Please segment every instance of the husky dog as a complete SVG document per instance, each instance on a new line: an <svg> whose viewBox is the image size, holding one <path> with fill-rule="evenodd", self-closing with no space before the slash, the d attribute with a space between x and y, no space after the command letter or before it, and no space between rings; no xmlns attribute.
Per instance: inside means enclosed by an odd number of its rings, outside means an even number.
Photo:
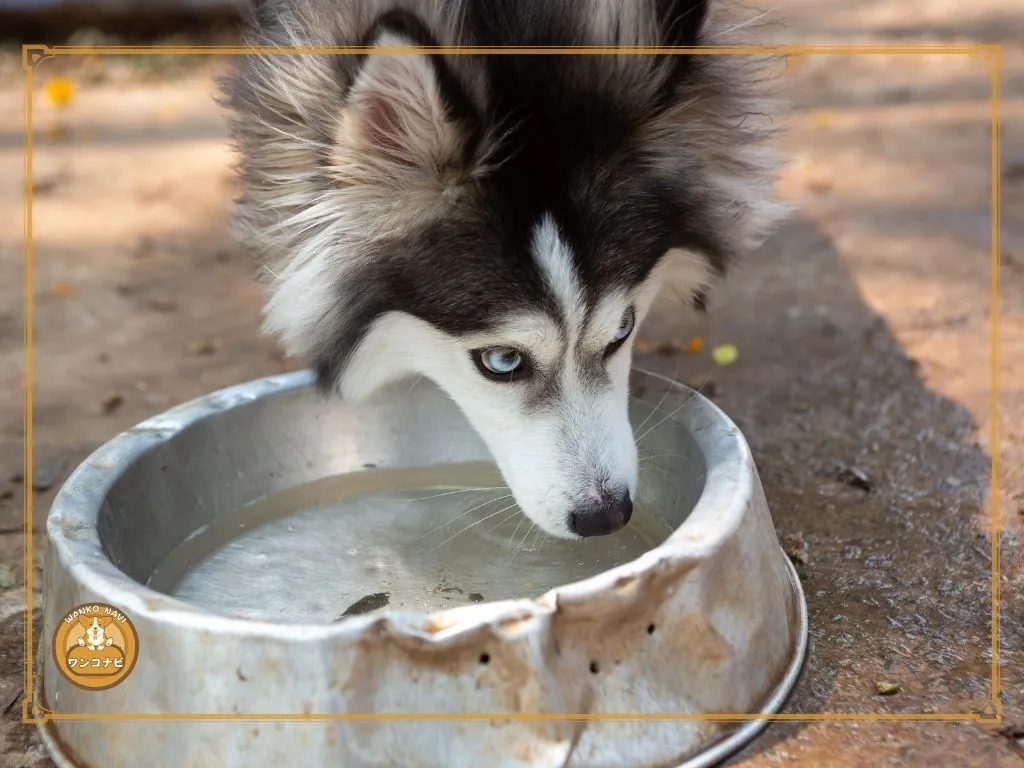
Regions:
<svg viewBox="0 0 1024 768"><path fill-rule="evenodd" d="M638 481L637 449L628 416L628 376L635 334L666 276L698 305L732 259L760 243L784 209L771 196L777 160L767 143L771 133L759 58L733 55L515 53L492 50L504 46L690 46L722 43L728 30L707 0L262 0L253 11L248 42L261 47L362 46L373 54L256 52L241 57L221 85L238 154L242 189L234 218L239 238L266 263L271 281L264 328L314 369L321 388L355 402L399 379L420 375L436 383L455 401L489 448L522 511L546 533L565 538L605 535L629 522Z"/></svg>

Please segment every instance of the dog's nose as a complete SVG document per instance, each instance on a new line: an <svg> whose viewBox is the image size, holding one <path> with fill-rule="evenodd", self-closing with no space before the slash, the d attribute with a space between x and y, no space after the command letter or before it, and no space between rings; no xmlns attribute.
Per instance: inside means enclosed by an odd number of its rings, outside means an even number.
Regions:
<svg viewBox="0 0 1024 768"><path fill-rule="evenodd" d="M628 489L623 490L609 493L602 493L599 500L579 505L570 513L569 522L570 531L584 537L608 535L622 529L630 520L634 508Z"/></svg>

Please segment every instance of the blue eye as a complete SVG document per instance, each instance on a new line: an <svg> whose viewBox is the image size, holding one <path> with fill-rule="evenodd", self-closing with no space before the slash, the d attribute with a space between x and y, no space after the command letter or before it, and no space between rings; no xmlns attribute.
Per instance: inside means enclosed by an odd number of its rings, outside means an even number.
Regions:
<svg viewBox="0 0 1024 768"><path fill-rule="evenodd" d="M483 352L481 359L484 366L493 373L500 374L510 374L519 368L522 363L522 357L520 353L515 350L507 348L494 348Z"/></svg>
<svg viewBox="0 0 1024 768"><path fill-rule="evenodd" d="M528 371L529 366L523 354L514 348L506 347L495 347L472 351L473 359L481 373L493 380L504 381L520 380Z"/></svg>
<svg viewBox="0 0 1024 768"><path fill-rule="evenodd" d="M621 324L611 342L613 344L618 343L625 339L632 332L635 322L635 311L630 307L624 316Z"/></svg>

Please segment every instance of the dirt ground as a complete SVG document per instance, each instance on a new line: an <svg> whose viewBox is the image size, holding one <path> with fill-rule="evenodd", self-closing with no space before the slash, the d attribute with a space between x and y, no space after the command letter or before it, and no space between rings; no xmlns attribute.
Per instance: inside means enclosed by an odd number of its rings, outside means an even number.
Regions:
<svg viewBox="0 0 1024 768"><path fill-rule="evenodd" d="M801 574L810 605L810 658L787 712L970 713L991 702L991 379L989 64L966 56L810 56L793 60L785 81L795 105L785 142L793 160L780 183L802 211L714 297L708 318L696 319L667 295L642 331L648 347L636 364L700 385L740 424L752 446L779 531ZM41 65L38 79L63 72L79 86L57 136L54 115L36 96L34 307L34 507L37 533L60 482L89 452L119 431L160 410L216 388L297 367L257 332L260 295L251 264L225 231L225 204L232 192L222 116L211 100L211 72L224 62L55 59ZM1000 176L1003 199L1000 308L999 495L1002 528L1002 722L974 723L775 723L734 764L1021 766L1024 762L1024 574L1019 532L1024 518L1024 42L1024 6L1013 0L922 4L906 0L788 0L775 15L788 26L772 30L772 43L1004 43ZM0 765L49 767L33 731L21 724L23 580L22 243L22 89L17 56L0 62L0 711ZM715 367L706 350L718 343L736 344L740 358L728 368ZM695 333L705 337L705 351L695 355L653 349L660 341L683 345ZM43 539L36 533L36 584L40 585ZM894 695L877 695L880 680L897 685Z"/></svg>

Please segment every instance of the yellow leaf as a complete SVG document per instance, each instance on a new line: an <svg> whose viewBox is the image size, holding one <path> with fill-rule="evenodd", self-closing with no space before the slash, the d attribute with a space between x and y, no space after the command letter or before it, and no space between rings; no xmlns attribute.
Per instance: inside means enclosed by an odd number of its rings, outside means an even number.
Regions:
<svg viewBox="0 0 1024 768"><path fill-rule="evenodd" d="M75 88L73 83L69 80L65 78L50 78L44 84L42 90L43 97L52 105L59 108L66 106L73 99Z"/></svg>
<svg viewBox="0 0 1024 768"><path fill-rule="evenodd" d="M77 286L66 283L54 283L50 289L50 294L55 297L60 298L65 298L73 296L78 291Z"/></svg>
<svg viewBox="0 0 1024 768"><path fill-rule="evenodd" d="M722 367L730 365L736 361L738 357L738 348L734 345L722 345L714 348L712 352L712 358L717 365Z"/></svg>
<svg viewBox="0 0 1024 768"><path fill-rule="evenodd" d="M813 128L820 129L828 128L834 122L834 118L832 114L828 112L817 112L810 115L810 123Z"/></svg>

